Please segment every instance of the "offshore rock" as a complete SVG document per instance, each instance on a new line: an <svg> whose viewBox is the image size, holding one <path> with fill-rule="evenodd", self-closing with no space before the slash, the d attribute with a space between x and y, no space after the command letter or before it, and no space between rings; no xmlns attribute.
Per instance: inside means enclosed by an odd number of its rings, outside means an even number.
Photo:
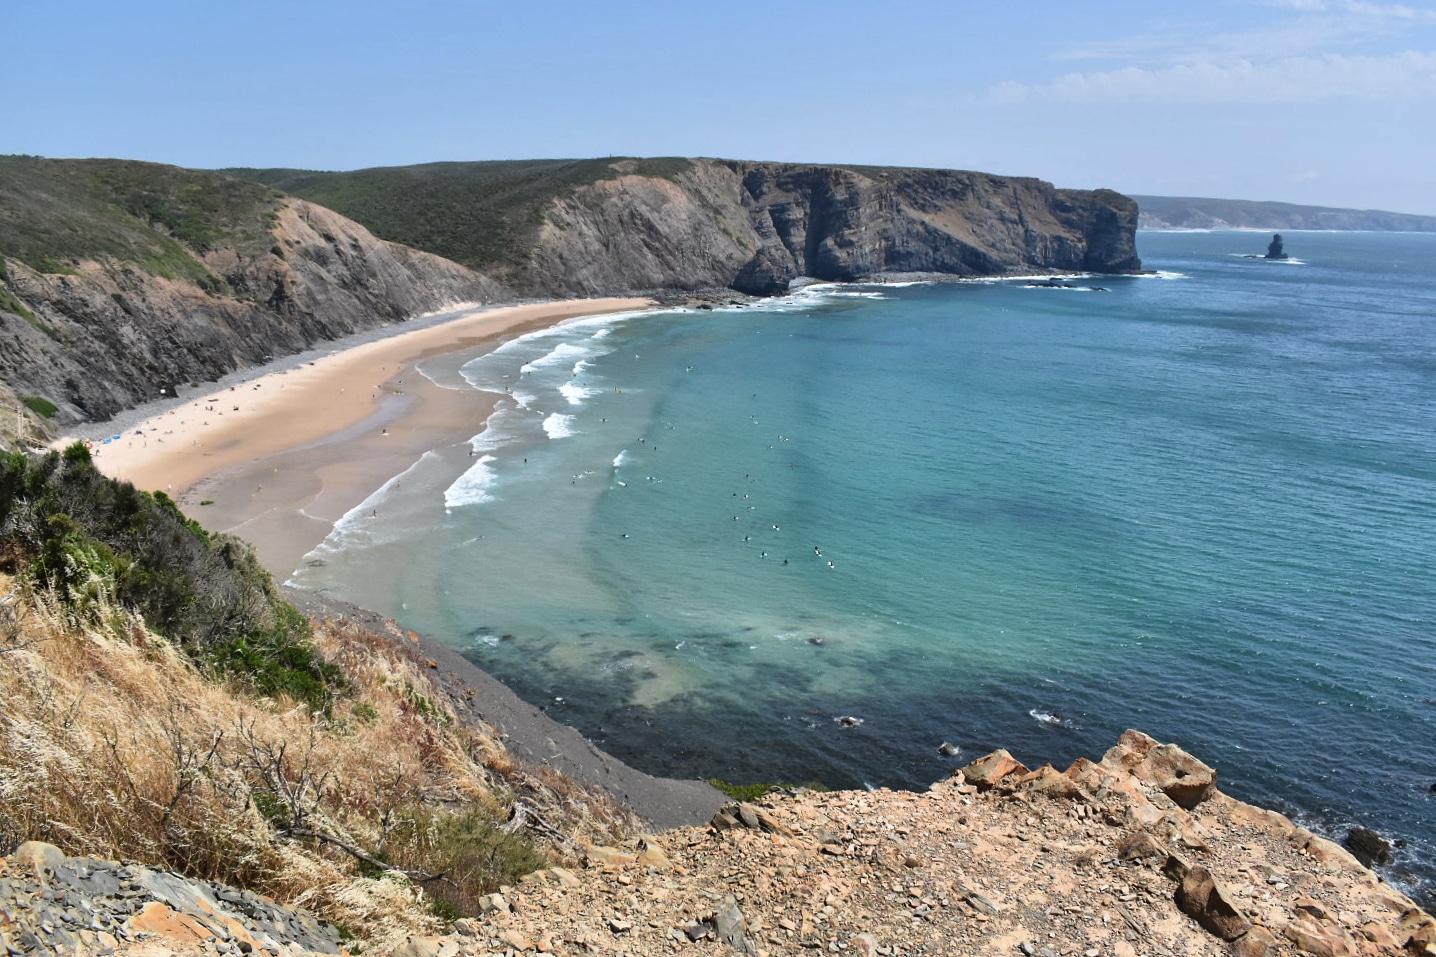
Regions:
<svg viewBox="0 0 1436 957"><path fill-rule="evenodd" d="M1348 850L1365 866L1369 868L1374 864L1388 864L1392 862L1391 845L1376 832L1364 827L1357 827L1349 830L1343 843Z"/></svg>
<svg viewBox="0 0 1436 957"><path fill-rule="evenodd" d="M1269 246L1264 258L1274 260L1284 260L1289 258L1284 251L1284 242L1281 234L1275 234Z"/></svg>

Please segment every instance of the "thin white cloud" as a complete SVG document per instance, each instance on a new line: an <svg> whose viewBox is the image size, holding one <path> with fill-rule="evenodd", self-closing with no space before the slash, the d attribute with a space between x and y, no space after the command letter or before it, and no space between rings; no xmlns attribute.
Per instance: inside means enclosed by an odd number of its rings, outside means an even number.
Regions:
<svg viewBox="0 0 1436 957"><path fill-rule="evenodd" d="M1365 17L1436 22L1436 10L1402 4L1388 4L1365 2L1361 0L1339 0L1335 3L1324 0L1270 0L1270 6L1303 12L1336 12Z"/></svg>
<svg viewBox="0 0 1436 957"><path fill-rule="evenodd" d="M1408 51L1384 56L1350 56L1336 55L1290 57L1263 62L1240 60L1228 63L1211 61L1184 63L1151 69L1132 67L1106 72L1070 73L1043 84L1003 83L988 90L990 98L1001 103L1052 101L1064 103L1288 103L1343 98L1382 100L1415 100L1436 98L1436 53Z"/></svg>

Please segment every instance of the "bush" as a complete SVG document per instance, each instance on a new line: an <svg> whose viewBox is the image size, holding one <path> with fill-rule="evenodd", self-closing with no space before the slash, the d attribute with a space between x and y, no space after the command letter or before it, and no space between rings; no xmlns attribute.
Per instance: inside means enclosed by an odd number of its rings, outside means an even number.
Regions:
<svg viewBox="0 0 1436 957"><path fill-rule="evenodd" d="M403 822L391 835L386 850L386 858L396 866L411 871L443 876L443 880L421 881L426 891L445 911L468 915L477 914L478 899L504 885L517 883L519 878L545 865L545 858L526 837L505 831L487 810L475 807L456 814L439 814L423 806L410 809Z"/></svg>
<svg viewBox="0 0 1436 957"><path fill-rule="evenodd" d="M256 694L293 697L315 708L327 708L328 699L348 688L342 674L315 651L308 621L279 596L271 577L259 564L247 544L231 536L211 535L183 514L169 496L138 491L132 484L108 479L95 469L86 446L77 443L34 460L17 453L0 458L0 553L39 586L52 588L74 616L92 615L114 605L137 611L152 630L178 644L195 662L235 680Z"/></svg>

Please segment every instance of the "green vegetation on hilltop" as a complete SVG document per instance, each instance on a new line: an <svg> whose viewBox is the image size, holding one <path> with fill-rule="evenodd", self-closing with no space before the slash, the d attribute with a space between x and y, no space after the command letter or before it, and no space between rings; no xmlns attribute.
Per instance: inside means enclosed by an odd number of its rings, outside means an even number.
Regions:
<svg viewBox="0 0 1436 957"><path fill-rule="evenodd" d="M149 274L171 279L184 278L216 293L224 291L224 284L195 257L220 246L258 253L273 244L268 234L283 198L276 190L214 172L187 170L159 164L119 160L56 160L25 156L0 156L0 254L44 273L68 273L82 260L112 259L137 266Z"/></svg>
<svg viewBox="0 0 1436 957"><path fill-rule="evenodd" d="M38 587L51 589L72 617L108 625L120 609L136 611L153 630L179 645L193 660L265 696L284 694L320 709L346 684L340 671L317 654L310 640L310 626L303 616L279 597L272 580L245 543L229 536L212 536L191 520L163 493L148 494L96 471L87 449L79 443L35 459L19 452L0 456L0 561L11 572L23 572Z"/></svg>
<svg viewBox="0 0 1436 957"><path fill-rule="evenodd" d="M691 162L681 158L611 159L541 160L436 163L416 166L376 168L347 172L325 172L284 169L234 169L224 171L262 183L331 209L366 226L378 237L427 251L475 269L522 264L551 201L577 188L627 173L670 178L690 168Z"/></svg>

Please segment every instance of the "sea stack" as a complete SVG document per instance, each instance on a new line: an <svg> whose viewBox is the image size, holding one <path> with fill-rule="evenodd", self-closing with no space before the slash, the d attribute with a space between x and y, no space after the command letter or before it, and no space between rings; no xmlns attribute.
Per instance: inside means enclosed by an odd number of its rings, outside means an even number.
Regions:
<svg viewBox="0 0 1436 957"><path fill-rule="evenodd" d="M1283 239L1280 233L1274 235L1273 239L1269 245L1267 252L1264 258L1271 260L1284 260L1288 258L1283 249Z"/></svg>

